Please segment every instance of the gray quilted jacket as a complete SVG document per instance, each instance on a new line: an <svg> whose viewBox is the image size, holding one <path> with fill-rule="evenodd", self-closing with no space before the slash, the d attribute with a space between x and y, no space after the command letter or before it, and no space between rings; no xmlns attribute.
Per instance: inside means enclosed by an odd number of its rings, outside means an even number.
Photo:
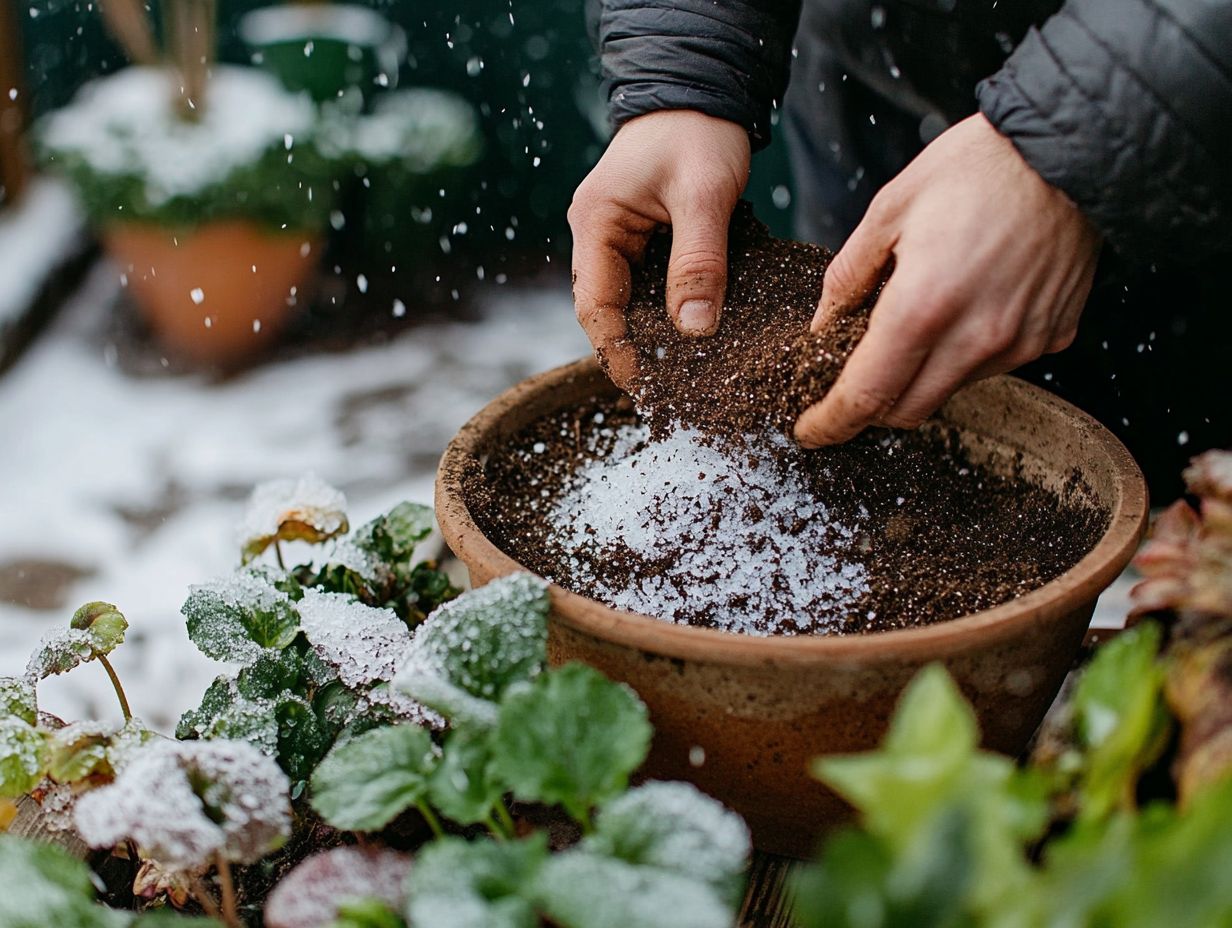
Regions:
<svg viewBox="0 0 1232 928"><path fill-rule="evenodd" d="M842 15L882 30L886 54L939 110L955 118L974 103L1045 179L1068 194L1121 252L1149 260L1197 261L1232 251L1232 0L975 0L803 0L843 7ZM691 108L742 124L757 147L768 141L772 111L786 88L801 0L602 0L596 24L613 125L658 109Z"/></svg>

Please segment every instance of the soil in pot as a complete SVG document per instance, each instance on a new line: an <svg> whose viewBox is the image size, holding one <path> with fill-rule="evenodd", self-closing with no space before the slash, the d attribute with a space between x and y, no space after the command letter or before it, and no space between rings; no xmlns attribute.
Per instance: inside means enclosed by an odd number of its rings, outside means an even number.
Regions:
<svg viewBox="0 0 1232 928"><path fill-rule="evenodd" d="M686 624L753 634L827 634L877 631L934 623L990 608L1037 588L1076 564L1105 532L1108 520L1076 473L1060 493L1032 483L1022 458L983 463L969 454L958 431L939 421L913 432L873 430L840 447L803 451L788 436L797 414L826 390L864 329L866 313L858 313L816 336L807 333L829 255L812 246L773 240L746 214L738 216L730 237L729 292L719 333L709 340L677 336L661 306L668 242L655 241L635 284L628 324L640 367L633 388L639 402L600 400L537 420L466 477L467 502L481 530L514 559L566 588L616 607Z"/></svg>

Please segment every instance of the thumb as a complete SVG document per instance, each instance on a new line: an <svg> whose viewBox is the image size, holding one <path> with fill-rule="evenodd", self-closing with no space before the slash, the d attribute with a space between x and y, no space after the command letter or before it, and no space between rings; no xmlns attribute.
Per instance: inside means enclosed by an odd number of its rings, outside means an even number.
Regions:
<svg viewBox="0 0 1232 928"><path fill-rule="evenodd" d="M887 265L892 259L896 238L890 227L870 210L829 264L824 273L822 294L810 327L813 333L821 331L830 321L858 308L883 281Z"/></svg>
<svg viewBox="0 0 1232 928"><path fill-rule="evenodd" d="M690 336L710 336L717 331L726 285L727 269L727 238L731 209L719 210L691 211L673 216L672 240L667 279L667 310L679 332Z"/></svg>

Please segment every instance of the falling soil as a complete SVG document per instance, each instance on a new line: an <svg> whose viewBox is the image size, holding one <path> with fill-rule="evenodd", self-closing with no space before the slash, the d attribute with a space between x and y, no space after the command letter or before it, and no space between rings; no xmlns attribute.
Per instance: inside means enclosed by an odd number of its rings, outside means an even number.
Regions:
<svg viewBox="0 0 1232 928"><path fill-rule="evenodd" d="M741 207L729 236L729 284L719 332L709 339L678 336L667 317L662 300L668 240L654 240L635 282L627 321L640 372L630 389L638 401L601 399L535 421L463 478L469 506L481 530L519 563L568 589L621 608L680 623L751 634L852 634L929 624L986 609L1038 588L1074 565L1097 542L1109 520L1076 474L1059 494L1026 480L1020 456L987 467L969 458L956 430L937 421L911 432L872 429L845 445L805 452L787 436L800 411L823 396L866 327L866 308L814 335L807 333L829 255L815 246L775 240Z"/></svg>

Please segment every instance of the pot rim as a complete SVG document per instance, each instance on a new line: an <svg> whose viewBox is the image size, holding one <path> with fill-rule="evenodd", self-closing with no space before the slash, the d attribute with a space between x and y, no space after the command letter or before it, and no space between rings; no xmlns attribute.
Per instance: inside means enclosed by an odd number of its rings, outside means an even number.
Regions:
<svg viewBox="0 0 1232 928"><path fill-rule="evenodd" d="M1052 622L1094 600L1128 564L1144 532L1148 516L1147 491L1142 472L1123 444L1093 417L1048 392L1014 377L994 378L1009 384L1029 401L1059 409L1086 431L1113 468L1114 497L1108 528L1095 546L1072 568L1036 590L986 610L924 626L849 635L757 636L683 625L611 607L550 583L554 620L593 637L646 652L693 661L743 666L806 665L874 659L924 661L1019 637L1025 632L1049 633ZM472 518L463 493L464 464L478 455L509 412L535 396L552 391L564 383L596 375L600 370L593 356L530 377L504 392L473 416L449 443L438 467L435 498L437 520L448 546L469 569L478 564L492 577L529 570L489 540Z"/></svg>

